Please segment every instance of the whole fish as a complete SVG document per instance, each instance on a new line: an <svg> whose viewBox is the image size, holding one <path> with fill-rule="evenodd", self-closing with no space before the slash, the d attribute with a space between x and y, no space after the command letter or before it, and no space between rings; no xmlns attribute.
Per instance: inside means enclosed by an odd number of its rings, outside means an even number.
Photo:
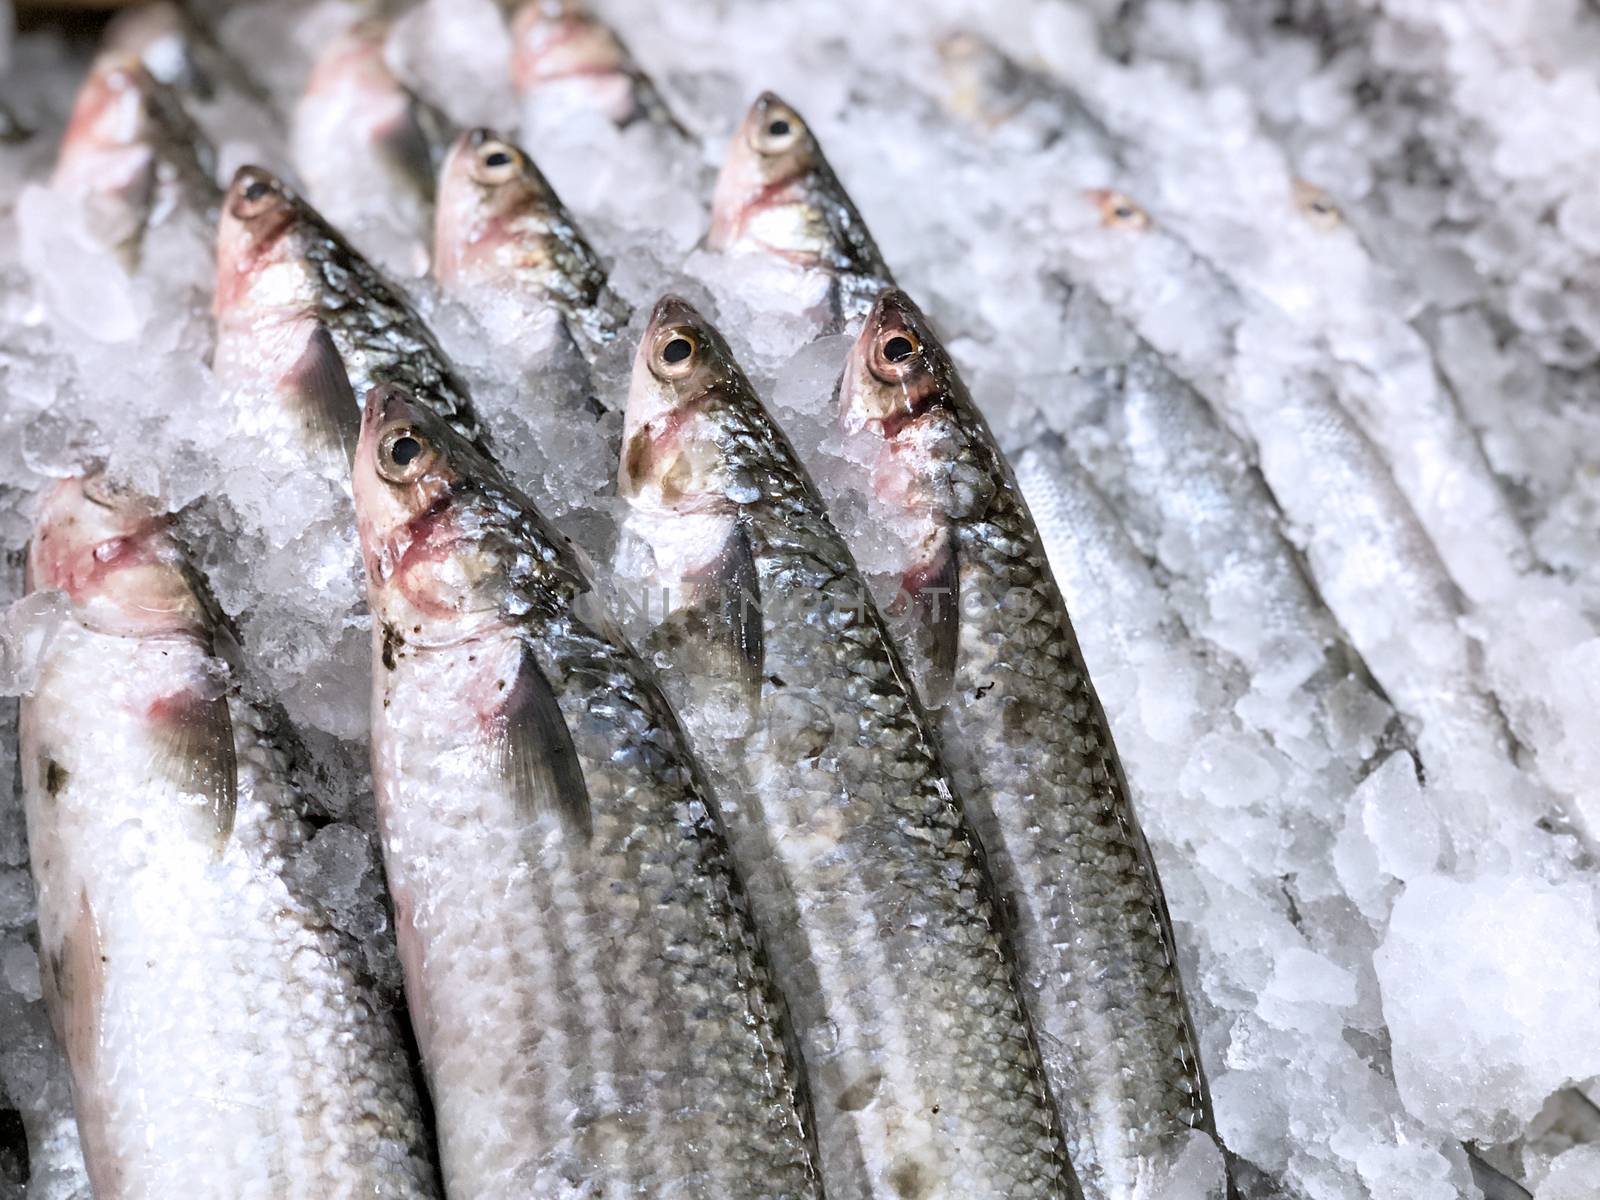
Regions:
<svg viewBox="0 0 1600 1200"><path fill-rule="evenodd" d="M331 477L346 480L358 430L359 397L376 384L391 382L411 388L465 436L482 444L483 438L465 384L413 307L393 285L293 191L263 168L247 166L238 170L225 198L218 236L217 286L213 303L217 329L216 370L224 390L233 396L242 430L263 436L263 450L283 457L288 466L309 458Z"/></svg>
<svg viewBox="0 0 1600 1200"><path fill-rule="evenodd" d="M893 281L865 224L824 155L814 133L793 107L771 92L763 92L753 104L731 142L715 186L710 226L704 243L712 252L770 254L815 277L825 294L825 303L837 325L863 317L877 293Z"/></svg>
<svg viewBox="0 0 1600 1200"><path fill-rule="evenodd" d="M605 267L529 155L493 130L477 128L460 135L445 160L440 179L434 245L434 271L442 287L459 297L482 297L485 303L514 303L521 320L539 322L541 314L554 314L590 365L617 340L630 315L627 305L609 289Z"/></svg>
<svg viewBox="0 0 1600 1200"><path fill-rule="evenodd" d="M1040 1036L1044 1060L1086 1198L1130 1197L1142 1179L1171 1167L1197 1130L1215 1138L1211 1105L1160 881L1130 800L1115 746L1038 535L1008 465L925 318L903 293L891 290L880 296L852 348L838 393L846 428L882 439L873 479L878 494L916 523L920 536L902 586L917 600L931 633L933 671L950 682L942 720L953 763L1012 915L1024 991Z"/></svg>
<svg viewBox="0 0 1600 1200"><path fill-rule="evenodd" d="M1464 599L1375 447L1346 412L1306 346L1281 315L1252 300L1183 241L1158 225L1129 196L1098 191L1087 198L1095 213L1080 232L1062 243L1075 278L1124 315L1172 367L1247 437L1273 499L1305 546L1307 564L1319 591L1397 708L1423 721L1423 755L1436 768L1486 757L1505 762L1512 736L1483 674L1482 652L1463 628Z"/></svg>
<svg viewBox="0 0 1600 1200"><path fill-rule="evenodd" d="M373 780L410 1004L434 1101L447 1191L476 1199L817 1197L804 1103L777 1001L703 776L651 672L604 617L577 553L479 451L401 389L385 386L368 395L353 485L374 619Z"/></svg>
<svg viewBox="0 0 1600 1200"><path fill-rule="evenodd" d="M142 244L150 227L167 219L176 210L186 210L209 222L216 210L220 194L213 177L214 153L169 88L155 80L134 58L109 53L96 59L79 91L51 179L52 189L81 201L92 234L120 257L130 269L138 265Z"/></svg>
<svg viewBox="0 0 1600 1200"><path fill-rule="evenodd" d="M1394 720L1386 701L1346 634L1315 589L1299 553L1282 531L1283 515L1241 443L1218 419L1203 397L1170 369L1155 349L1114 314L1085 286L1068 286L1065 320L1094 332L1088 336L1109 350L1105 361L1080 364L1062 388L1063 412L1046 411L1046 418L1067 431L1086 423L1103 436L1109 451L1084 453L1085 467L1118 512L1141 551L1163 567L1172 603L1187 627L1244 668L1271 703L1251 707L1249 719L1300 758L1340 753L1346 735L1327 705L1336 695L1357 699L1384 724Z"/></svg>
<svg viewBox="0 0 1600 1200"><path fill-rule="evenodd" d="M293 113L291 137L293 159L314 203L341 227L360 228L375 224L382 232L371 241L400 267L413 264L401 251L424 246L431 221L437 167L451 133L448 120L405 86L384 61L388 24L380 19L360 20L321 52Z"/></svg>
<svg viewBox="0 0 1600 1200"><path fill-rule="evenodd" d="M337 930L294 866L312 836L304 801L287 781L290 747L269 717L236 695L212 654L224 631L162 518L145 502L94 476L63 480L46 496L29 552L30 587L65 591L75 618L48 650L39 686L21 702L21 760L30 854L37 889L44 985L55 1029L70 1061L78 1123L96 1198L438 1195L416 1093L398 1029L364 978L361 946Z"/></svg>
<svg viewBox="0 0 1600 1200"><path fill-rule="evenodd" d="M513 83L524 101L551 102L574 109L598 111L620 128L644 120L687 141L690 137L652 81L616 33L578 0L526 0L514 9L509 26L513 43Z"/></svg>
<svg viewBox="0 0 1600 1200"><path fill-rule="evenodd" d="M717 331L686 302L668 295L657 304L635 357L619 483L656 555L664 584L679 590L679 671L709 671L735 693L748 735L720 741L705 710L685 706L692 735L741 798L729 813L735 851L797 1024L816 1114L826 1190L831 1197L1057 1197L1077 1194L1003 941L983 857L952 791L921 706L848 550L793 449L765 411Z"/></svg>

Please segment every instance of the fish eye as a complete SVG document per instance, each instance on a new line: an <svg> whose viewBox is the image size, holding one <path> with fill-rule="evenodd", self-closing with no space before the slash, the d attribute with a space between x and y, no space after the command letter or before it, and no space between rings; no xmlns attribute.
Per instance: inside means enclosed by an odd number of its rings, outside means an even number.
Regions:
<svg viewBox="0 0 1600 1200"><path fill-rule="evenodd" d="M1098 200L1103 223L1108 226L1140 230L1147 228L1150 224L1150 219L1147 213L1129 197L1122 193L1114 192L1099 193Z"/></svg>
<svg viewBox="0 0 1600 1200"><path fill-rule="evenodd" d="M520 167L518 152L504 143L489 141L480 148L472 163L472 175L478 182L491 185L503 183L515 177Z"/></svg>
<svg viewBox="0 0 1600 1200"><path fill-rule="evenodd" d="M409 425L401 424L385 432L380 439L377 460L379 474L391 482L400 484L414 482L430 467L435 457L434 449L424 436Z"/></svg>
<svg viewBox="0 0 1600 1200"><path fill-rule="evenodd" d="M871 365L872 372L886 382L901 382L915 366L914 358L922 348L920 340L912 330L903 327L884 330L878 336L875 355Z"/></svg>
<svg viewBox="0 0 1600 1200"><path fill-rule="evenodd" d="M658 364L657 373L669 378L683 377L692 369L698 342L693 332L686 328L679 327L664 332L658 340L655 356Z"/></svg>
<svg viewBox="0 0 1600 1200"><path fill-rule="evenodd" d="M800 131L800 121L794 114L781 108L767 113L763 122L753 128L751 138L753 148L763 154L774 154L783 152L798 140Z"/></svg>
<svg viewBox="0 0 1600 1200"><path fill-rule="evenodd" d="M912 356L918 350L914 339L903 334L897 334L887 339L883 345L883 355L890 362L900 362Z"/></svg>
<svg viewBox="0 0 1600 1200"><path fill-rule="evenodd" d="M277 194L277 189L272 181L266 178L256 177L239 190L238 198L233 205L233 214L241 220L249 220L266 211L272 204Z"/></svg>

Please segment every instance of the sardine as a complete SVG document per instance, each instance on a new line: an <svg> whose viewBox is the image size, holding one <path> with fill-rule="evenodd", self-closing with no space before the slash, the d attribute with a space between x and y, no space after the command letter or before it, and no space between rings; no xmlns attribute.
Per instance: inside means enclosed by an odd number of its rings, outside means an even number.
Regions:
<svg viewBox="0 0 1600 1200"><path fill-rule="evenodd" d="M111 53L96 59L79 91L51 179L51 187L83 204L91 233L133 268L138 262L142 243L149 228L180 208L208 221L214 217L221 194L213 178L214 153L170 89L155 80L134 58Z"/></svg>
<svg viewBox="0 0 1600 1200"><path fill-rule="evenodd" d="M828 162L814 134L795 109L770 91L756 99L730 144L715 187L710 225L704 244L712 251L733 254L756 253L774 256L825 282L827 306L836 322L846 323L864 316L877 293L893 283L890 273L862 218Z"/></svg>
<svg viewBox="0 0 1600 1200"><path fill-rule="evenodd" d="M609 289L603 263L528 154L492 130L478 128L463 134L452 147L441 172L434 243L434 271L443 288L459 297L480 296L487 302L515 302L523 320L537 321L541 312L556 315L590 365L617 340L630 315L627 305Z"/></svg>
<svg viewBox="0 0 1600 1200"><path fill-rule="evenodd" d="M699 673L727 686L744 732L728 739L704 706L682 705L695 741L739 799L728 811L736 857L750 885L759 925L769 935L776 976L795 1014L817 1118L826 1191L832 1197L1057 1197L1077 1194L1003 939L981 851L950 785L925 714L856 566L793 449L762 406L719 333L685 301L668 295L657 304L637 352L627 411L619 489L633 507L635 529L655 550L659 581L679 596L664 645L681 676Z"/></svg>
<svg viewBox="0 0 1600 1200"><path fill-rule="evenodd" d="M409 89L393 74L385 60L386 21L371 19L359 21L322 51L293 113L291 140L294 162L313 202L341 227L380 226L384 240L373 239L398 266L414 265L398 256L402 245L424 247L432 216L437 168L452 133L448 119Z"/></svg>
<svg viewBox="0 0 1600 1200"><path fill-rule="evenodd" d="M513 42L512 74L515 87L524 101L553 101L572 108L598 111L620 128L644 120L688 142L690 136L616 32L592 13L581 0L525 0L515 9L509 25Z"/></svg>
<svg viewBox="0 0 1600 1200"><path fill-rule="evenodd" d="M218 274L214 305L217 329L216 370L224 391L234 396L242 429L265 435L263 446L291 463L309 457L333 477L346 479L358 429L358 397L379 383L396 383L411 389L466 437L484 443L466 386L423 321L403 295L312 208L269 172L249 165L238 170L225 199L218 237Z"/></svg>
<svg viewBox="0 0 1600 1200"><path fill-rule="evenodd" d="M932 671L949 681L941 721L955 770L1012 915L1025 995L1040 1033L1044 1061L1086 1197L1130 1197L1142 1178L1167 1170L1188 1147L1192 1130L1216 1137L1211 1104L1160 881L1133 809L1112 737L1038 535L1009 467L926 319L904 293L889 291L879 298L851 350L838 394L846 430L882 439L873 478L877 493L915 521L920 534L903 582L931 628Z"/></svg>
<svg viewBox="0 0 1600 1200"><path fill-rule="evenodd" d="M173 539L169 522L143 501L92 476L61 481L46 497L29 552L30 587L63 590L74 605L74 621L49 647L39 685L21 704L21 759L30 853L37 888L44 984L55 1030L70 1062L77 1119L95 1196L436 1196L435 1173L399 1029L364 976L361 947L335 928L316 898L298 882L294 862L311 837L304 800L288 782L289 746L268 715L239 696L212 654L222 633L213 608Z"/></svg>
<svg viewBox="0 0 1600 1200"><path fill-rule="evenodd" d="M401 389L385 386L368 395L353 483L373 615L373 779L409 1001L434 1101L447 1191L476 1199L818 1197L804 1103L781 1012L703 775L652 673L605 617L578 554L472 445Z"/></svg>

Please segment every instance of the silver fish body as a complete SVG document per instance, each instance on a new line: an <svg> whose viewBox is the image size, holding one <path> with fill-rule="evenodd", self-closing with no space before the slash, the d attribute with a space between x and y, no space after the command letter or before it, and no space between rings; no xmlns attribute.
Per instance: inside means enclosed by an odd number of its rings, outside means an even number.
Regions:
<svg viewBox="0 0 1600 1200"><path fill-rule="evenodd" d="M39 685L22 703L23 791L39 911L41 959L52 1020L70 1062L78 1128L98 1200L138 1200L179 1194L212 1197L310 1196L424 1198L438 1195L418 1099L398 1028L364 977L362 953L297 881L294 862L311 837L302 799L286 781L286 750L270 720L228 690L211 656L209 616L160 517L93 479L64 481L49 495L29 556L34 587L62 587L74 601L74 621L51 646Z"/></svg>
<svg viewBox="0 0 1600 1200"><path fill-rule="evenodd" d="M681 600L665 626L678 694L692 694L691 676L709 676L733 690L738 733L728 736L702 704L681 705L702 752L726 780L732 841L797 1025L816 1115L826 1191L832 1197L972 1198L1077 1195L1013 976L982 855L949 784L925 715L873 602L804 468L739 371L717 332L685 302L669 296L658 304L635 361L620 488L634 506L635 529L656 547L658 572Z"/></svg>
<svg viewBox="0 0 1600 1200"><path fill-rule="evenodd" d="M1130 1197L1142 1179L1175 1163L1196 1130L1215 1138L1211 1106L1160 882L1132 806L1115 747L1038 535L1008 465L924 318L901 292L881 296L853 348L839 393L847 426L882 437L877 489L925 522L925 536L905 580L908 591L925 594L934 580L942 592L924 610L933 632L932 674L950 697L940 717L961 793L967 797L1009 909L1024 989L1085 1197Z"/></svg>
<svg viewBox="0 0 1600 1200"><path fill-rule="evenodd" d="M380 389L369 398L354 486L374 613L373 772L408 995L437 1114L442 1163L448 1192L478 1198L808 1198L817 1196L804 1104L777 1002L704 778L649 669L598 610L577 554L477 452L399 390Z"/></svg>
<svg viewBox="0 0 1600 1200"><path fill-rule="evenodd" d="M1332 385L1306 357L1307 346L1281 315L1254 301L1183 242L1157 226L1130 199L1109 193L1093 197L1103 215L1094 231L1069 241L1075 274L1142 333L1170 367L1198 390L1246 439L1267 487L1305 553L1311 580L1381 685L1401 711L1422 721L1425 739L1437 737L1438 767L1455 751L1505 760L1511 737L1483 673L1481 652L1463 627L1464 598L1377 450L1338 400ZM1140 277L1159 272L1182 281L1194 322L1176 321L1173 306L1119 267L1111 250L1133 262Z"/></svg>

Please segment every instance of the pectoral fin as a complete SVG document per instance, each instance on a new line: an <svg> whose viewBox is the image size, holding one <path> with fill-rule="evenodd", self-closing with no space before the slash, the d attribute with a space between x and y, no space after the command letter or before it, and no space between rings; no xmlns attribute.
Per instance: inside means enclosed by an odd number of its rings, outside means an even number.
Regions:
<svg viewBox="0 0 1600 1200"><path fill-rule="evenodd" d="M180 692L156 702L150 713L154 726L151 771L188 795L201 797L203 803L196 813L196 826L203 836L213 839L219 852L231 834L237 803L237 765L231 718L226 695L207 696L199 688Z"/></svg>
<svg viewBox="0 0 1600 1200"><path fill-rule="evenodd" d="M484 724L490 763L509 790L516 813L530 819L553 815L564 829L587 838L593 830L590 803L581 763L554 692L530 653L522 653L515 678L506 682L504 700L491 712Z"/></svg>
<svg viewBox="0 0 1600 1200"><path fill-rule="evenodd" d="M902 576L900 607L909 610L920 631L928 658L928 676L923 682L923 694L930 705L939 705L949 693L955 674L959 644L959 565L954 542L942 529L932 540L924 559Z"/></svg>
<svg viewBox="0 0 1600 1200"><path fill-rule="evenodd" d="M740 686L751 696L759 695L764 664L764 629L759 577L751 543L744 527L736 524L717 557L705 568L685 578L685 629L698 631L713 648L715 662L728 664Z"/></svg>
<svg viewBox="0 0 1600 1200"><path fill-rule="evenodd" d="M353 464L356 444L359 435L360 409L341 357L327 329L319 324L312 333L305 349L286 379L288 399L295 409L310 442L345 474Z"/></svg>

